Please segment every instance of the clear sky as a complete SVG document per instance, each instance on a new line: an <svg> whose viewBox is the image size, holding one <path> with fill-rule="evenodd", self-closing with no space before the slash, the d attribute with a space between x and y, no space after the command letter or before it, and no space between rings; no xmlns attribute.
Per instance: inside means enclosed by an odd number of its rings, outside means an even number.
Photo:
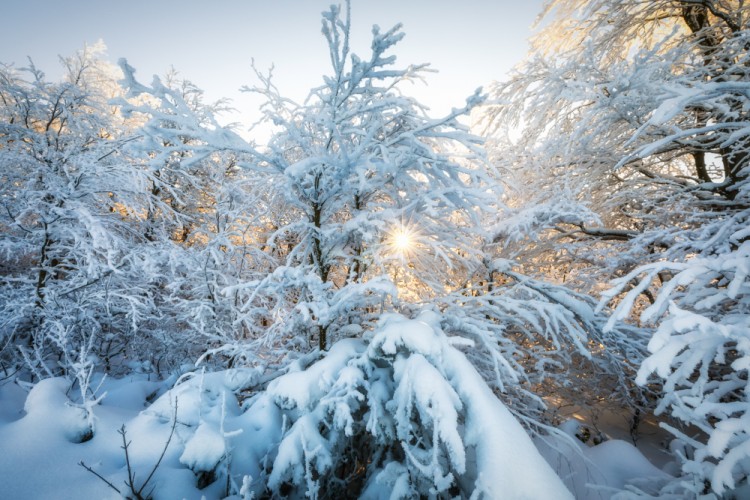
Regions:
<svg viewBox="0 0 750 500"><path fill-rule="evenodd" d="M3 5L4 24L0 34L0 62L24 66L28 56L53 79L60 76L57 55L70 55L87 43L104 40L111 61L125 56L143 83L150 83L153 74L163 74L172 66L205 91L208 100L229 97L241 113L226 120L248 122L254 115L255 101L237 90L242 86L257 83L249 64L253 57L261 70L275 64L275 80L282 93L300 101L310 88L319 84L329 67L324 37L320 33L320 13L330 7L331 0L133 0L125 2L102 0L13 0ZM386 29L401 21L407 37L395 50L400 65L429 62L439 73L430 75L427 86L416 87L413 94L439 114L461 104L479 86L501 79L525 54L531 25L542 8L542 0L352 0L353 50L364 57L368 55L371 25L377 24Z"/></svg>

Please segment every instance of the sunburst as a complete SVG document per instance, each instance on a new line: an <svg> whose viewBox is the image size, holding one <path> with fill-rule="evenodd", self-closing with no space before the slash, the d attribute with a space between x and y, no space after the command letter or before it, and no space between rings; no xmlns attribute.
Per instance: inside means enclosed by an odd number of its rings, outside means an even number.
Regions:
<svg viewBox="0 0 750 500"><path fill-rule="evenodd" d="M418 238L418 232L412 227L402 224L400 224L392 229L388 238L388 245L392 252L393 253L404 257L413 254L416 249Z"/></svg>

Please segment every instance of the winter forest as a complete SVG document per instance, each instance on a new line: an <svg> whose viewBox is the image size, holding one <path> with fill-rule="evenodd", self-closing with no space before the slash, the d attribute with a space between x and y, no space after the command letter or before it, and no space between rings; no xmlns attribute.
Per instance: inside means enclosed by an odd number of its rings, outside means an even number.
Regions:
<svg viewBox="0 0 750 500"><path fill-rule="evenodd" d="M230 104L207 101L199 87L175 72L143 81L125 59L113 65L95 44L61 59L66 77L54 82L37 66L0 65L0 498L256 499L263 498L470 498L474 499L749 498L750 489L750 6L739 0L547 0L528 56L507 78L455 99L453 111L439 117L404 90L429 79L429 66L398 58L402 27L373 27L369 52L353 53L349 30L357 5L334 5L320 17L331 65L303 102L295 102L276 87L272 72L258 67L244 91L262 97L262 125L273 131L268 140L252 141L217 120Z"/></svg>

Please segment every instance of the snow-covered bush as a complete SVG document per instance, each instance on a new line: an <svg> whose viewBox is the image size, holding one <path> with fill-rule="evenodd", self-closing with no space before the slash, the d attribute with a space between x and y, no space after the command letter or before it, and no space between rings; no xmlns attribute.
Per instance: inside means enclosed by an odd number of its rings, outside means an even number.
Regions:
<svg viewBox="0 0 750 500"><path fill-rule="evenodd" d="M472 344L463 338L446 336L440 328L441 318L437 313L425 311L412 320L399 315L385 315L367 343L356 340L345 340L333 345L326 357L303 372L290 373L274 381L268 388L268 394L281 409L286 426L268 477L268 488L276 495L383 498L411 498L422 495L448 497L459 495L520 496L531 498L563 498L571 496L537 451L522 427L496 397L460 349Z"/></svg>

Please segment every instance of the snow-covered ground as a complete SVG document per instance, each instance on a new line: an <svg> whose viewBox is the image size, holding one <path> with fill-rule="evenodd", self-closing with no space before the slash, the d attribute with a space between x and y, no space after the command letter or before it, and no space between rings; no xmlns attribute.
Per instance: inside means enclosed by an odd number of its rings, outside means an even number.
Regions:
<svg viewBox="0 0 750 500"><path fill-rule="evenodd" d="M96 396L104 395L91 420L84 409L70 401L76 393L64 378L45 379L28 390L7 380L0 387L0 482L2 499L122 498L135 492L158 499L245 498L262 495L268 482L309 481L310 457L317 456L317 467L326 467L324 458L335 457L336 446L359 426L348 417L360 414L368 415L367 433L402 442L407 457L387 459L363 490L365 498L389 498L391 491L415 491L402 480L420 474L436 485L449 484L456 473L458 484L488 497L565 498L567 487L577 499L607 499L631 482L647 490L651 481L669 479L629 442L613 439L591 447L575 439L579 423L572 419L562 425L563 435L533 441L479 377L460 349L465 346L446 337L432 317L423 315L413 321L393 314L368 341L348 340L334 345L326 356L304 371L289 372L272 382L267 390L241 402L237 395L258 377L256 371L240 369L212 373L194 372L175 381L157 382L142 373L119 379L104 378ZM422 431L412 426L417 412L423 425L432 425L432 452L420 456L422 450L407 444ZM318 434L326 424L331 431L341 430L336 439ZM424 465L437 464L436 470L426 471Z"/></svg>

